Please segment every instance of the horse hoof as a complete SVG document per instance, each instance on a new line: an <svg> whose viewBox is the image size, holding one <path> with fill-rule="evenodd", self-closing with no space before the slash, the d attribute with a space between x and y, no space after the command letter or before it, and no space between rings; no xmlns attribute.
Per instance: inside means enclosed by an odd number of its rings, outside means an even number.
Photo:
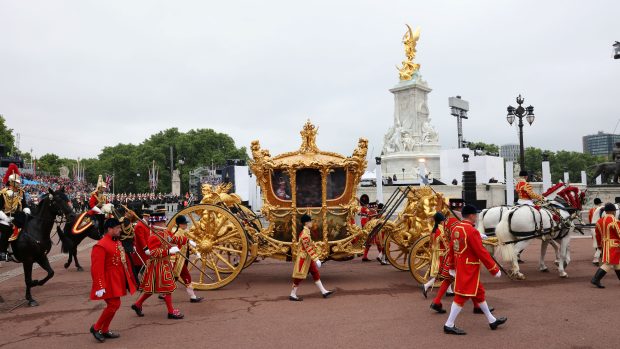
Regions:
<svg viewBox="0 0 620 349"><path fill-rule="evenodd" d="M564 272L565 273L560 273L560 278L567 278L568 276L568 274Z"/></svg>
<svg viewBox="0 0 620 349"><path fill-rule="evenodd" d="M82 272L84 269L81 267L77 267L77 271L80 272Z"/></svg>
<svg viewBox="0 0 620 349"><path fill-rule="evenodd" d="M28 301L28 306L30 307L34 307L39 306L39 303L35 300L32 300Z"/></svg>
<svg viewBox="0 0 620 349"><path fill-rule="evenodd" d="M71 265L69 263L65 263L64 266L65 269L69 269L67 268Z"/></svg>
<svg viewBox="0 0 620 349"><path fill-rule="evenodd" d="M548 268L546 267L542 269L540 269L540 272L544 272L545 273L549 272Z"/></svg>

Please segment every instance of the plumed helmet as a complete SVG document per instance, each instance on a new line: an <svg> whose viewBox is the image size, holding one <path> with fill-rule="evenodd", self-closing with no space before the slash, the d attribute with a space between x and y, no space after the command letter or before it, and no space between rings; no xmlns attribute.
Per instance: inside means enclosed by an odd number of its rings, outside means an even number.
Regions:
<svg viewBox="0 0 620 349"><path fill-rule="evenodd" d="M304 224L307 222L310 222L312 220L311 216L310 216L306 214L305 214L301 216L301 223Z"/></svg>
<svg viewBox="0 0 620 349"><path fill-rule="evenodd" d="M179 215L181 216L176 217L175 221L176 225L187 224L188 224L188 220L187 219L184 215Z"/></svg>
<svg viewBox="0 0 620 349"><path fill-rule="evenodd" d="M106 189L106 185L101 174L100 176L99 174L96 189L102 188Z"/></svg>
<svg viewBox="0 0 620 349"><path fill-rule="evenodd" d="M8 184L20 184L21 182L21 178L19 169L16 164L12 163L11 163L7 169L3 179L3 184L7 185Z"/></svg>

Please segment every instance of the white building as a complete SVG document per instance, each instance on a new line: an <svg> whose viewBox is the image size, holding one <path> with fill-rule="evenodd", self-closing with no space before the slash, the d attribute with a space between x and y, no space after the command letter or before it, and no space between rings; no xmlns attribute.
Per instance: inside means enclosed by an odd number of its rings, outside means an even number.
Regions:
<svg viewBox="0 0 620 349"><path fill-rule="evenodd" d="M476 157L474 151L467 148L454 149L442 150L440 155L441 177L441 181L447 184L451 184L454 178L461 185L463 171L476 171L476 180L478 184L489 183L489 179L494 179L501 183L505 181L504 172L504 159L501 157L484 155ZM467 166L463 161L463 154L469 155Z"/></svg>

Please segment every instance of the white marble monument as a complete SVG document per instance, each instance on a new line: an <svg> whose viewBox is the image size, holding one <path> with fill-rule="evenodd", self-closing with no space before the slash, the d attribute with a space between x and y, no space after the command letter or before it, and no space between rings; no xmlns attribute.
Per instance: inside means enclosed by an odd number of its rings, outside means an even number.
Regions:
<svg viewBox="0 0 620 349"><path fill-rule="evenodd" d="M388 131L384 138L384 144L382 152L382 171L385 176L395 177L397 181L420 182L423 175L429 178L440 178L440 147L438 135L431 123L427 101L428 93L432 91L419 72L420 65L414 62L416 51L417 42L420 36L420 30L419 26L414 32L407 24L408 29L403 38L406 57L399 69L399 83L390 90L394 95L395 104L393 125Z"/></svg>

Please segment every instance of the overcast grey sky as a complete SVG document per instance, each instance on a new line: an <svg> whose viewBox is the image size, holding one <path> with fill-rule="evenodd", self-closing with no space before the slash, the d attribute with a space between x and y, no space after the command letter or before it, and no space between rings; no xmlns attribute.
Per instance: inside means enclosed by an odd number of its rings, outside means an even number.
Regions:
<svg viewBox="0 0 620 349"><path fill-rule="evenodd" d="M102 147L119 143L138 143L159 130L177 126L182 132L193 128L210 128L230 134L239 146L247 146L255 138L274 154L299 147L299 130L308 117L319 126L318 147L350 155L360 135L369 139L372 156L379 155L384 135L393 120L393 96L388 90L399 81L395 66L403 60L402 37L406 23L422 27L417 56L422 75L433 90L429 96L430 114L444 147L456 146L456 122L447 105L448 96L461 95L470 102L470 119L464 122L465 139L500 144L518 142L517 132L506 123L506 108L520 92L535 107L536 117L533 127L525 126L525 145L553 149L581 150L581 136L601 130L611 132L620 116L618 105L620 73L620 60L611 59L611 44L620 38L620 1L258 1L12 1L0 0L0 110L10 127L21 134L21 150L33 149L37 157L51 151L64 157L95 157Z"/></svg>

